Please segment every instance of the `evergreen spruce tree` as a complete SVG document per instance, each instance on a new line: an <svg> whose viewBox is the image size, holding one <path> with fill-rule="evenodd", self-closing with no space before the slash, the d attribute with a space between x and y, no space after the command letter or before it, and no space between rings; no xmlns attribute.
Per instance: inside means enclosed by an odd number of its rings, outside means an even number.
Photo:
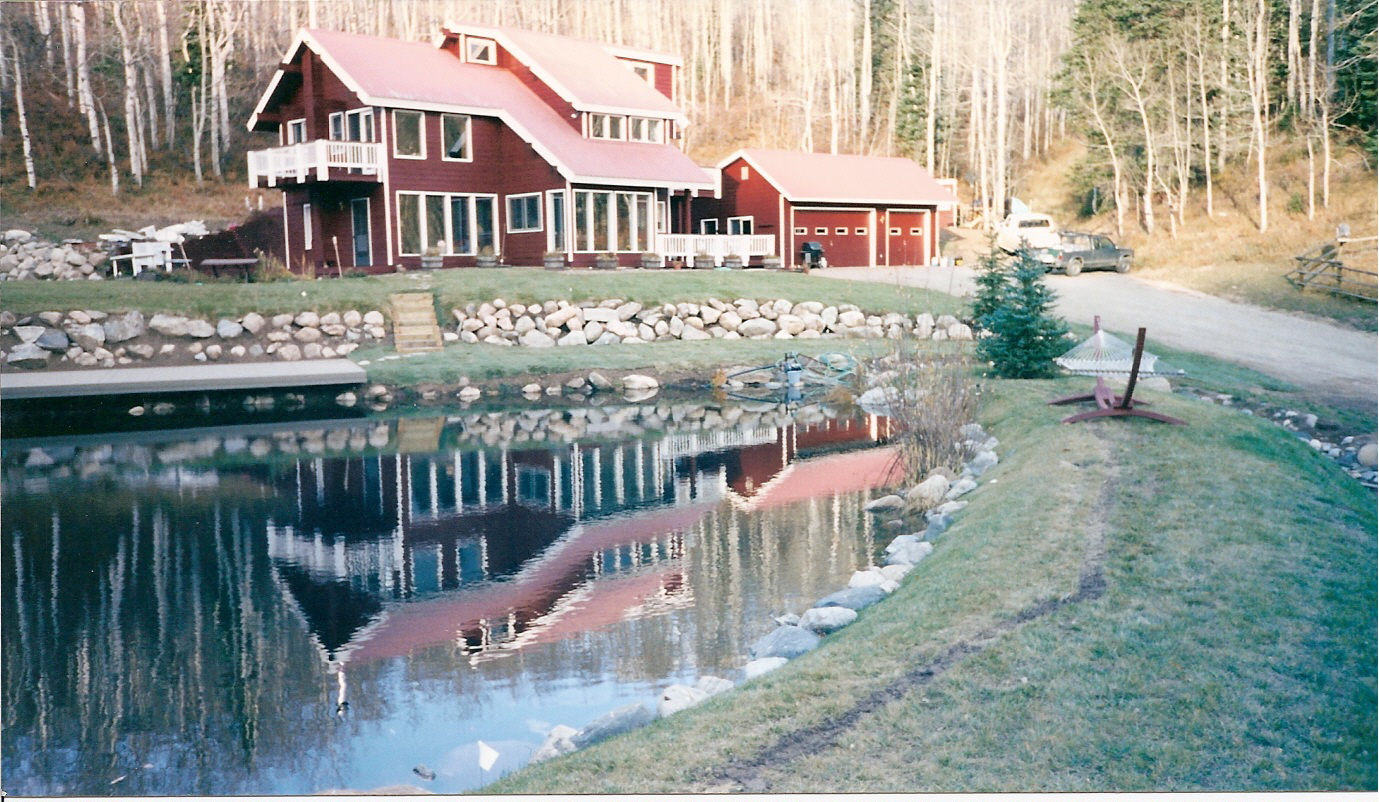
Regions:
<svg viewBox="0 0 1379 802"><path fill-rule="evenodd" d="M1045 267L1023 249L1015 263L1004 263L994 253L983 261L977 280L978 289L973 302L973 320L984 334L977 346L978 356L992 363L994 374L1008 378L1040 378L1055 375L1056 367L1052 360L1067 349L1065 323L1051 313L1055 296L1043 282Z"/></svg>

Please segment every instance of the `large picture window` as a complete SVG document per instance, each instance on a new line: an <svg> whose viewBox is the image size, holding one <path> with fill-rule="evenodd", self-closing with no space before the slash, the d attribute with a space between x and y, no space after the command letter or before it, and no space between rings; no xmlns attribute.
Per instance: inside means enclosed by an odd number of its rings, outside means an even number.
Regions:
<svg viewBox="0 0 1379 802"><path fill-rule="evenodd" d="M397 198L400 255L419 255L427 248L439 245L443 253L449 255L471 255L486 247L495 247L496 215L496 197L485 195L398 192Z"/></svg>
<svg viewBox="0 0 1379 802"><path fill-rule="evenodd" d="M635 252L649 248L652 244L653 219L652 214L653 206L651 193L576 190L575 195L575 212L571 225L575 240L575 250L582 252Z"/></svg>
<svg viewBox="0 0 1379 802"><path fill-rule="evenodd" d="M393 112L394 126L394 155L401 158L425 158L424 135L424 113L416 111L397 110Z"/></svg>
<svg viewBox="0 0 1379 802"><path fill-rule="evenodd" d="M508 217L507 222L507 231L512 232L527 232L538 231L542 229L541 210L541 197L539 193L509 196L507 200Z"/></svg>
<svg viewBox="0 0 1379 802"><path fill-rule="evenodd" d="M450 114L441 114L442 132L442 143L445 148L443 159L449 161L472 161L472 155L470 149L471 119L468 115Z"/></svg>

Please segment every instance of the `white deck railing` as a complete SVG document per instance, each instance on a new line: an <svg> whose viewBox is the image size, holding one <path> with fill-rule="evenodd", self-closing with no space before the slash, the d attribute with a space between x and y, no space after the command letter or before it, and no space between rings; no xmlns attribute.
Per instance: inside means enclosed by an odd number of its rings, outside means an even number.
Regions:
<svg viewBox="0 0 1379 802"><path fill-rule="evenodd" d="M716 264L721 264L724 256L736 254L745 258L756 256L774 255L775 249L775 238L770 235L718 235L696 234L657 234L656 239L656 251L664 258L692 258L696 255L705 254L713 257Z"/></svg>
<svg viewBox="0 0 1379 802"><path fill-rule="evenodd" d="M259 178L265 178L270 188L280 181L293 180L300 182L312 176L321 181L329 180L331 168L358 170L362 175L377 175L383 158L382 145L374 143L322 140L313 141L248 153L248 179L251 186L258 186Z"/></svg>

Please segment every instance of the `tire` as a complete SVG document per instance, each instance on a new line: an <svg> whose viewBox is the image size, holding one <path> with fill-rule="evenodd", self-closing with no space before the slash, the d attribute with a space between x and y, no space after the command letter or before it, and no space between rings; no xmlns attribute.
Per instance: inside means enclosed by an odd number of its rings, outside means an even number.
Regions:
<svg viewBox="0 0 1379 802"><path fill-rule="evenodd" d="M1069 261L1065 268L1065 275L1071 277L1079 275L1083 269L1083 260L1080 258L1074 258Z"/></svg>
<svg viewBox="0 0 1379 802"><path fill-rule="evenodd" d="M1116 272L1123 274L1130 272L1132 265L1132 258L1129 256L1121 256L1116 265Z"/></svg>

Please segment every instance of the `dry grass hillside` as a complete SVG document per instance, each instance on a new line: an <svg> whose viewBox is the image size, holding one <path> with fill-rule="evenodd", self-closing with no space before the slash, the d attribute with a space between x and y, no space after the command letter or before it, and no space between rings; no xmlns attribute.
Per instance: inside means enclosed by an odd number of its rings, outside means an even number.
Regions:
<svg viewBox="0 0 1379 802"><path fill-rule="evenodd" d="M1294 256L1334 238L1338 224L1348 223L1354 237L1374 236L1379 215L1379 188L1374 171L1359 152L1342 151L1333 170L1330 208L1317 207L1315 219L1309 220L1305 212L1307 181L1305 152L1281 147L1271 153L1269 231L1258 232L1256 190L1248 175L1232 170L1216 178L1215 217L1207 218L1203 192L1194 193L1176 237L1171 234L1165 208L1156 209L1158 226L1155 235L1145 233L1133 208L1126 214L1126 231L1120 242L1136 250L1136 274L1146 279L1170 282L1196 290L1272 308L1317 315L1370 331L1376 328L1376 304L1296 289L1282 277L1295 266ZM1071 194L1068 179L1084 152L1082 144L1069 142L1043 162L1030 164L1019 178L1017 194L1037 210L1048 211L1065 227L1115 234L1114 211L1083 219L1076 217L1077 201Z"/></svg>

